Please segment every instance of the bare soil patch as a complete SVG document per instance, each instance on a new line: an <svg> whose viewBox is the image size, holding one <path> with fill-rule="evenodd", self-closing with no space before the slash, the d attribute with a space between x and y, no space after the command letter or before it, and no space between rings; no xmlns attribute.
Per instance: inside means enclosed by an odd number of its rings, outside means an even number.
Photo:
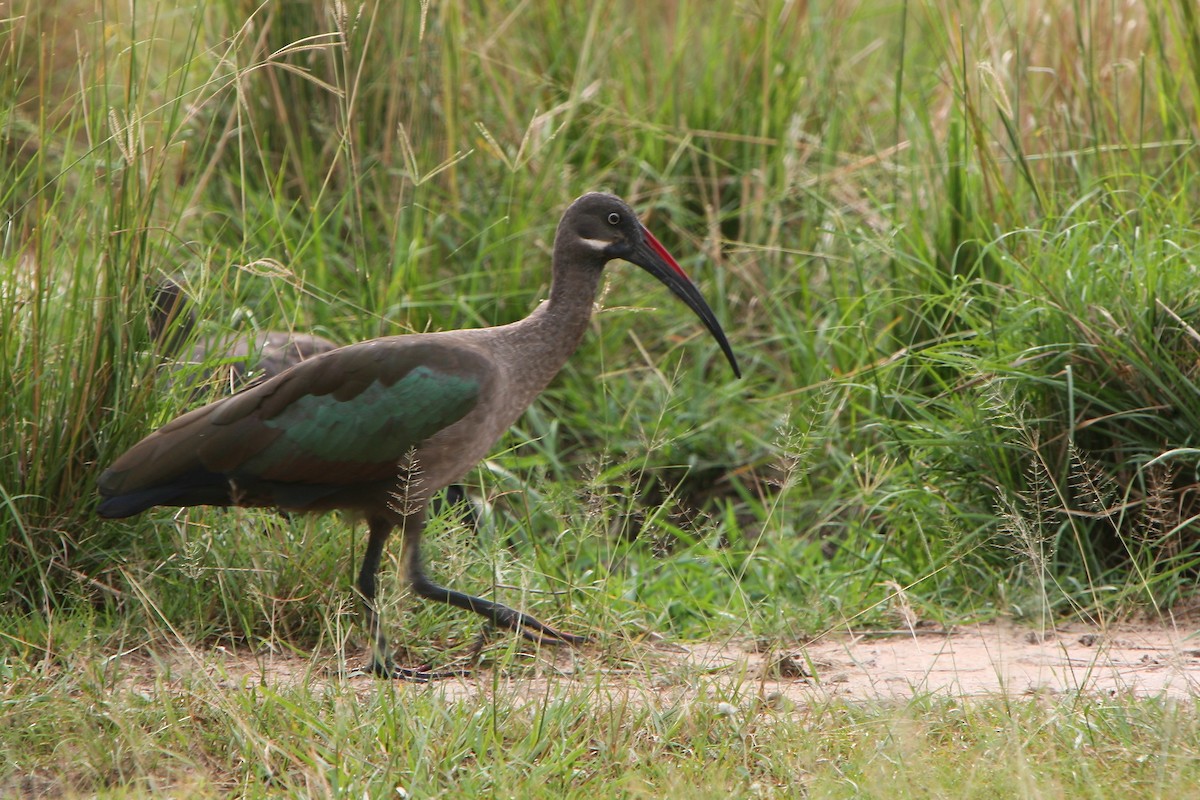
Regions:
<svg viewBox="0 0 1200 800"><path fill-rule="evenodd" d="M605 666L587 652L541 651L542 665L535 676L500 674L484 669L468 677L440 680L428 686L453 699L496 693L509 696L544 697L573 682L616 696L664 700L717 699L753 688L760 697L785 699L800 706L835 698L850 700L901 700L920 695L952 697L1075 693L1109 696L1161 696L1179 698L1200 696L1200 640L1192 630L1150 625L1125 625L1102 630L1079 625L1058 628L1044 633L1013 625L993 623L952 629L828 634L803 646L766 650L748 641L647 646L627 668ZM349 684L354 691L370 694L379 686L376 678L360 673L345 673L301 657L237 653L214 649L159 654L129 674L135 689L152 692L154 685L196 677L198 672L227 687L265 684L282 687L306 685L316 690L332 683Z"/></svg>
<svg viewBox="0 0 1200 800"><path fill-rule="evenodd" d="M1200 640L1191 632L1163 627L1131 625L1102 630L1081 626L1067 626L1043 633L1007 624L990 624L944 630L919 629L907 632L865 633L829 636L806 646L773 654L747 654L741 657L764 678L764 687L801 701L831 696L852 699L905 699L917 695L964 696L1075 692L1116 695L1191 697L1200 693ZM727 650L696 647L689 656L703 664L740 658Z"/></svg>

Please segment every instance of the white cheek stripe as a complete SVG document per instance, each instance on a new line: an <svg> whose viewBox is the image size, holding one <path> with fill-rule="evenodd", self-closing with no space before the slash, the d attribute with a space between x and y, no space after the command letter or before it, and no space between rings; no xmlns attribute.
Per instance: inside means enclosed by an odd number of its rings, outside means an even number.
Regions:
<svg viewBox="0 0 1200 800"><path fill-rule="evenodd" d="M609 241L587 238L581 238L580 241L584 244L596 251L603 251L612 243Z"/></svg>

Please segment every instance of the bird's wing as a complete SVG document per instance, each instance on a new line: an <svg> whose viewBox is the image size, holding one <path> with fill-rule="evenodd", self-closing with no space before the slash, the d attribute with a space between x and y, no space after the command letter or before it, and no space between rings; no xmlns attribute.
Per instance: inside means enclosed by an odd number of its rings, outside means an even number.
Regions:
<svg viewBox="0 0 1200 800"><path fill-rule="evenodd" d="M303 362L272 379L184 415L146 437L118 459L99 479L101 494L109 498L130 496L131 503L102 503L101 513L160 504L189 504L175 500L210 496L217 482L250 487L257 483L339 486L392 479L396 474L396 464L415 446L467 415L476 405L492 377L487 361L474 350L429 338L412 336L375 340L343 348Z"/></svg>

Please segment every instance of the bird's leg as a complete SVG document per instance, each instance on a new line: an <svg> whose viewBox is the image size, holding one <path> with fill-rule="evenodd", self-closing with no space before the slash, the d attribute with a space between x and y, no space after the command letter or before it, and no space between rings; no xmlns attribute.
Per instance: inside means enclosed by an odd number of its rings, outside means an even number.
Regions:
<svg viewBox="0 0 1200 800"><path fill-rule="evenodd" d="M514 631L534 642L549 644L584 644L588 637L559 631L541 622L532 616L499 603L446 588L435 583L424 571L420 553L420 535L424 526L423 509L405 519L405 535L403 553L412 590L420 597L446 603L462 609L472 611L489 619L498 627Z"/></svg>
<svg viewBox="0 0 1200 800"><path fill-rule="evenodd" d="M368 519L369 537L358 579L358 587L363 603L363 609L368 635L371 641L372 654L369 671L380 676L390 676L392 667L387 644L376 605L376 576L386 541L393 527L393 523L381 518Z"/></svg>
<svg viewBox="0 0 1200 800"><path fill-rule="evenodd" d="M376 576L386 541L394 525L384 518L372 518L368 520L369 537L358 579L358 587L363 601L365 621L371 642L372 653L369 671L379 677L395 678L420 682L424 682L465 675L467 670L455 669L435 672L427 667L408 668L395 666L388 651L388 645L376 604Z"/></svg>

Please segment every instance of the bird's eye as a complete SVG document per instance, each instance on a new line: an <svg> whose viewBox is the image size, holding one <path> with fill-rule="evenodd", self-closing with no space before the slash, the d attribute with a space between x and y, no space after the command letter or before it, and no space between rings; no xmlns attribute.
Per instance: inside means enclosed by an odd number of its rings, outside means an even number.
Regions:
<svg viewBox="0 0 1200 800"><path fill-rule="evenodd" d="M620 214L613 212L608 215L608 220L610 224L615 225L619 224L621 220Z"/></svg>

